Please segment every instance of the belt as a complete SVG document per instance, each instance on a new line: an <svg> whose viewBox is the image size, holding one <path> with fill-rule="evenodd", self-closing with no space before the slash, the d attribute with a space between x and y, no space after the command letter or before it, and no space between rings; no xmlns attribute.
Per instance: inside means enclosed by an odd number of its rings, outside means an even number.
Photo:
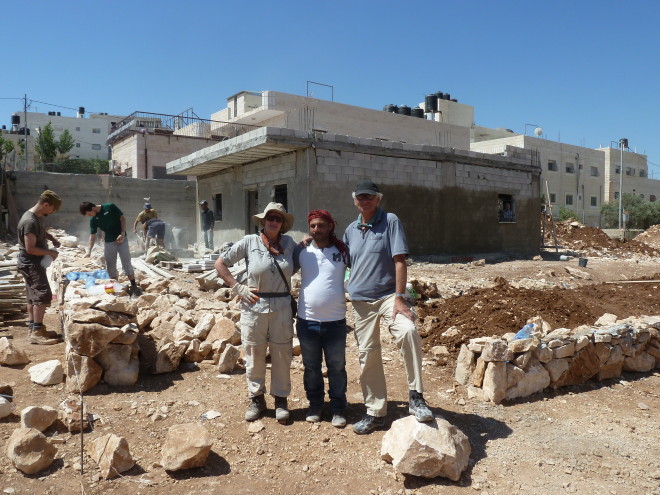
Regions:
<svg viewBox="0 0 660 495"><path fill-rule="evenodd" d="M285 297L292 295L288 292L256 292L255 294L260 297L270 298Z"/></svg>

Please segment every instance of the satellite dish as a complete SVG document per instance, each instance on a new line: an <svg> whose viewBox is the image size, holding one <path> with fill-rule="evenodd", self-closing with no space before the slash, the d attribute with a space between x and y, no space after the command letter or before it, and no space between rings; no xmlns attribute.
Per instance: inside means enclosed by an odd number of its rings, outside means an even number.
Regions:
<svg viewBox="0 0 660 495"><path fill-rule="evenodd" d="M535 136L540 137L543 135L543 129L539 126L534 129L534 132Z"/></svg>

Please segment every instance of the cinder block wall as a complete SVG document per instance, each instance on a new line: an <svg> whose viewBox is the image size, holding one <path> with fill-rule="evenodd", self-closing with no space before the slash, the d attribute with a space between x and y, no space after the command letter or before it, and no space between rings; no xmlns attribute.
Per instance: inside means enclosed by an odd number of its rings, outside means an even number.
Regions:
<svg viewBox="0 0 660 495"><path fill-rule="evenodd" d="M65 229L69 234L78 236L85 243L89 233L89 219L80 215L79 204L83 201L89 201L97 204L109 202L115 203L122 211L126 217L130 240L134 239L132 232L132 226L136 216L142 209L146 197L150 197L150 201L159 214L160 218L173 226L186 229L188 236L188 242L194 242L198 212L196 201L195 181L137 179L103 175L65 174L42 172L14 172L9 183L20 218L24 212L35 204L41 192L46 188L53 190L63 198L63 204L61 210L47 218L48 227Z"/></svg>

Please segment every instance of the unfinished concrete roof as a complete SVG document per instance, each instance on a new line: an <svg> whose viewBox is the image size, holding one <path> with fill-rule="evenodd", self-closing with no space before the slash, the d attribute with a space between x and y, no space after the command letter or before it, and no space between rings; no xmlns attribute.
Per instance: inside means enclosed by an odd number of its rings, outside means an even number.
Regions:
<svg viewBox="0 0 660 495"><path fill-rule="evenodd" d="M534 163L534 159L526 154L527 150L518 150L526 156L502 156L429 145L414 144L317 132L274 127L263 127L218 143L176 160L167 163L167 174L203 176L236 166L288 153L295 150L311 147L324 148L388 156L440 161L460 161L501 168L524 170L540 174L540 167Z"/></svg>

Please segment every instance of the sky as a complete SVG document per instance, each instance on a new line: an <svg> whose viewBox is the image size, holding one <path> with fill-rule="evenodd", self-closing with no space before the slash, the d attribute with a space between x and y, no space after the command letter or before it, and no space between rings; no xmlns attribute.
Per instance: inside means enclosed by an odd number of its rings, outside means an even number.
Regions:
<svg viewBox="0 0 660 495"><path fill-rule="evenodd" d="M75 116L75 109L83 105L87 111L124 115L137 111L177 114L191 107L203 119L226 106L226 98L238 92L271 90L306 95L309 80L333 87L335 101L379 110L389 103L416 106L427 93L444 92L473 107L476 125L502 127L529 134L540 124L547 139L593 148L627 137L632 151L647 154L652 177L660 179L660 2L656 0L555 0L546 2L514 0L398 1L391 0L273 1L228 2L224 0L150 1L35 0L28 2L3 2L0 18L0 33L4 39L3 68L0 72L0 123L9 126L11 113L22 109L22 97L27 94L31 112L61 111L63 115ZM332 94L328 87L311 84L312 96L331 100Z"/></svg>

